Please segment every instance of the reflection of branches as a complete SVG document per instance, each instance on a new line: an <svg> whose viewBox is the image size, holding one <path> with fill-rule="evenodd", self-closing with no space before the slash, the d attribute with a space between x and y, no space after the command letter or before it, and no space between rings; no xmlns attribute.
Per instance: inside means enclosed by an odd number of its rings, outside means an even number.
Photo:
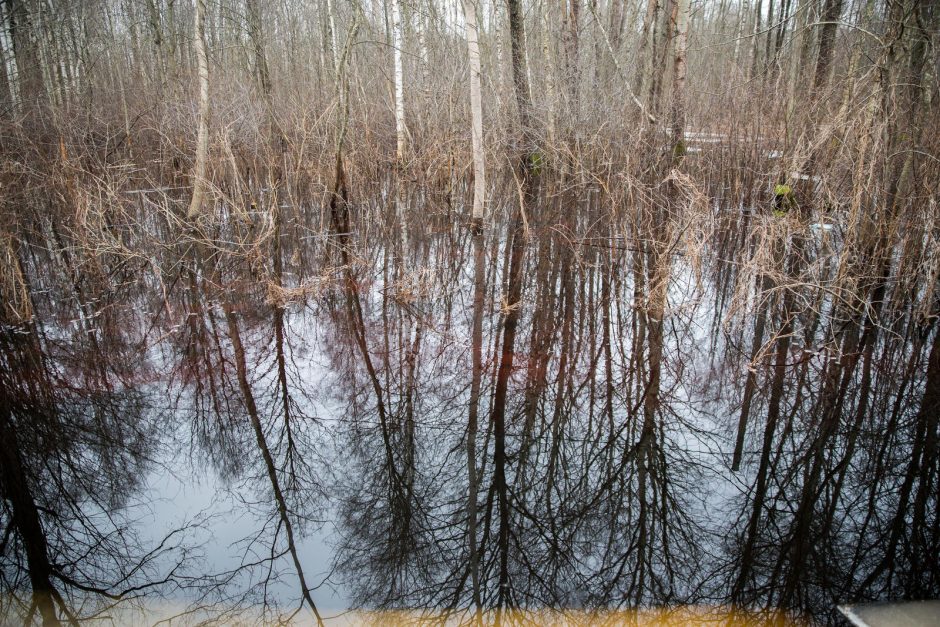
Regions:
<svg viewBox="0 0 940 627"><path fill-rule="evenodd" d="M69 360L52 353L33 324L12 324L4 319L0 342L0 423L3 445L0 449L0 487L3 493L4 550L1 563L3 592L14 600L24 577L28 579L33 601L28 607L17 603L22 620L30 621L37 611L45 624L73 623L97 615L120 603L187 585L186 575L192 561L185 545L186 527L171 532L148 551L140 541L122 505L146 469L152 440L148 430L148 416L143 393L102 383L115 374L100 342L91 344L92 355L80 349L89 336L84 330L72 339L79 355L97 360L91 381L75 382L61 366Z"/></svg>
<svg viewBox="0 0 940 627"><path fill-rule="evenodd" d="M931 53L937 17L928 2L874 3L847 22L804 19L810 3L773 2L769 25L739 2L695 14L692 35L701 54L691 61L687 132L630 123L681 102L664 89L676 15L654 0L641 27L622 3L567 3L561 30L548 3L509 2L512 74L483 83L487 133L465 133L464 56L454 45L455 23L426 1L413 12L421 90L408 103L413 150L409 162L391 167L383 76L382 16L366 3L327 3L326 11L216 3L208 58L187 60L201 41L182 41L168 2L134 0L105 20L79 2L26 18L29 2L2 2L7 60L0 64L0 187L0 497L0 607L10 619L82 620L172 591L196 598L192 612L287 621L314 607L303 536L335 511L338 538L333 566L349 583L355 603L387 607L446 608L449 618L488 620L507 606L598 608L704 601L826 617L835 599L936 596L938 441L936 418L937 160ZM240 544L242 564L223 573L192 575L194 556L180 531L152 548L135 533L134 498L177 434L179 418L196 453L240 493L239 508L258 517ZM768 80L728 85L733 62L719 47L749 40ZM464 230L470 190L488 185L486 233ZM504 58L498 28L480 31L483 69ZM567 107L558 107L553 46L564 46ZM196 104L182 87L209 69L216 78ZM471 142L494 166L469 172ZM635 74L626 64L632 39L644 62ZM536 52L523 30L537 23L543 59ZM536 127L537 110L552 114L544 137ZM278 32L277 44L264 51L266 29ZM817 85L796 80L815 65ZM739 38L747 18L756 18L752 35Z"/></svg>

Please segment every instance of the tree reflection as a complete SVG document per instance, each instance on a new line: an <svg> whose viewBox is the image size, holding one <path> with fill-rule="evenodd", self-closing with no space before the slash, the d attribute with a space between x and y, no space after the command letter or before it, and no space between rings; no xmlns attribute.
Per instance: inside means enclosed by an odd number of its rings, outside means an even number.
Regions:
<svg viewBox="0 0 940 627"><path fill-rule="evenodd" d="M394 2L388 28L381 2L269 3L246 1L56 3L56 11L5 0L0 8L0 612L4 622L73 623L165 597L217 622L325 622L320 586L336 585L355 608L403 610L405 618L473 623L539 621L538 611L575 612L586 621L640 621L656 612L746 613L764 621L833 621L837 603L940 595L940 362L936 115L936 7L923 1L844 2L688 3L466 1L464 16L449 16L456 3ZM146 543L151 478L163 478L174 453L195 459L194 481L216 475L237 501L240 539L233 564L199 563L184 528ZM474 17L482 56L472 111L466 90L462 21ZM310 548L317 534L330 534L330 559Z"/></svg>
<svg viewBox="0 0 940 627"><path fill-rule="evenodd" d="M107 611L114 604L188 584L184 571L189 562L180 529L152 547L138 537L132 497L140 487L159 446L158 431L160 413L153 408L151 394L145 383L148 374L141 338L121 325L123 312L107 274L89 275L77 268L72 276L72 294L64 304L47 297L51 290L37 290L35 284L55 280L57 259L45 256L46 251L10 238L5 242L7 267L0 295L4 303L0 311L0 486L3 494L0 599L3 615L29 623L38 618L44 625L73 624ZM71 324L53 327L37 322L60 317L72 320Z"/></svg>

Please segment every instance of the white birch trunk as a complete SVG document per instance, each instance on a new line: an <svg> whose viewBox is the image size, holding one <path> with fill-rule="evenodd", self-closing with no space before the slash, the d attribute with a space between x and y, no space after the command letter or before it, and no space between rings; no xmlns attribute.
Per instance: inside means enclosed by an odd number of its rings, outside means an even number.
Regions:
<svg viewBox="0 0 940 627"><path fill-rule="evenodd" d="M204 193L208 151L208 128L209 86L209 74L205 38L205 20L206 4L205 0L195 0L195 28L194 47L197 58L199 89L197 143L196 150L195 165L193 175L193 194L187 216L190 220L200 216Z"/></svg>
<svg viewBox="0 0 940 627"><path fill-rule="evenodd" d="M484 215L485 181L485 164L483 144L481 65L475 7L472 0L463 0L470 75L470 95L472 130L472 144L474 183L472 218L474 224L482 223Z"/></svg>
<svg viewBox="0 0 940 627"><path fill-rule="evenodd" d="M401 16L400 0L392 0L393 34L394 69L395 109L397 147L396 155L399 162L404 161L406 146L406 136L403 79L403 67L402 54L403 42Z"/></svg>
<svg viewBox="0 0 940 627"><path fill-rule="evenodd" d="M334 76L338 76L339 68L338 49L336 28L335 17L335 13L332 0L327 0L328 23L330 43L331 47Z"/></svg>

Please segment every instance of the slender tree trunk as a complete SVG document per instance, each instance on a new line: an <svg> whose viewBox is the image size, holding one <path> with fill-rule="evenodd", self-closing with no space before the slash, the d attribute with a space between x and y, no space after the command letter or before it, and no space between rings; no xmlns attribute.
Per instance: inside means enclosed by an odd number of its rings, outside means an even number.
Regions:
<svg viewBox="0 0 940 627"><path fill-rule="evenodd" d="M802 54L806 41L809 37L807 29L812 2L811 0L797 0L796 14L800 17L793 31L788 73L787 78L787 131L786 146L787 150L792 144L797 126L792 122L796 105L796 90L799 72L804 68L801 64Z"/></svg>
<svg viewBox="0 0 940 627"><path fill-rule="evenodd" d="M11 108L15 105L16 101L15 95L16 91L8 69L7 59L5 54L0 54L0 91L0 106L4 110ZM0 25L8 24L8 17L6 14L7 6L7 2L0 2Z"/></svg>
<svg viewBox="0 0 940 627"><path fill-rule="evenodd" d="M768 10L764 49L764 56L763 65L765 77L769 69L773 46L773 36L776 30L774 23L774 12L776 0L768 0Z"/></svg>
<svg viewBox="0 0 940 627"><path fill-rule="evenodd" d="M651 80L650 77L655 66L655 41L657 17L660 10L660 0L647 0L647 8L640 37L640 43L637 51L638 69L636 80L637 93L642 97L644 93L644 81ZM647 99L645 104L650 105L651 101Z"/></svg>
<svg viewBox="0 0 940 627"><path fill-rule="evenodd" d="M331 69L338 86L340 80L338 74L340 63L339 57L340 53L338 45L335 11L333 0L326 0L326 18L324 22L327 37L324 46L328 45L330 50Z"/></svg>
<svg viewBox="0 0 940 627"><path fill-rule="evenodd" d="M401 10L401 0L392 0L393 61L396 137L396 155L394 172L395 176L395 214L401 230L401 255L396 259L402 262L409 257L410 241L406 210L404 182L403 178L407 146L407 128L405 123L403 54L403 28Z"/></svg>
<svg viewBox="0 0 940 627"><path fill-rule="evenodd" d="M566 7L564 15L563 36L565 47L565 85L567 89L568 111L570 118L569 126L573 126L577 124L579 113L579 86L580 78L579 74L580 48L579 27L580 13L580 0L568 0L562 4Z"/></svg>
<svg viewBox="0 0 940 627"><path fill-rule="evenodd" d="M552 47L550 30L551 18L550 13L551 3L545 3L540 13L540 26L542 57L544 63L546 99L547 103L547 137L549 146L554 145L556 132L556 108L557 102L555 74L555 65Z"/></svg>
<svg viewBox="0 0 940 627"><path fill-rule="evenodd" d="M781 13L779 21L775 28L775 35L773 43L773 54L768 53L768 58L767 63L771 66L769 72L775 74L777 70L777 65L781 49L786 36L789 24L793 18L791 11L793 0L782 0L781 5Z"/></svg>
<svg viewBox="0 0 940 627"><path fill-rule="evenodd" d="M673 83L673 117L672 121L673 143L673 162L676 166L685 153L684 135L686 122L686 105L685 100L687 65L686 61L688 26L691 7L690 0L676 0L675 49Z"/></svg>
<svg viewBox="0 0 940 627"><path fill-rule="evenodd" d="M270 71L268 66L262 30L262 22L258 0L246 0L248 32L253 47L255 72L261 91L267 101L270 97L271 89Z"/></svg>
<svg viewBox="0 0 940 627"><path fill-rule="evenodd" d="M624 0L612 0L609 10L609 23L608 30L612 47L616 53L620 51L621 41L624 27Z"/></svg>
<svg viewBox="0 0 940 627"><path fill-rule="evenodd" d="M21 105L33 106L44 101L47 96L43 76L43 68L33 32L33 17L28 8L25 0L4 0L6 7L6 14L13 51L13 56L16 63L18 92L19 96L18 100Z"/></svg>
<svg viewBox="0 0 940 627"><path fill-rule="evenodd" d="M485 186L485 164L483 138L482 85L482 76L476 17L476 8L473 0L463 0L463 7L465 19L466 38L468 47L470 82L470 95L472 130L471 134L473 163L474 189L471 221L474 233L482 229L484 217Z"/></svg>
<svg viewBox="0 0 940 627"><path fill-rule="evenodd" d="M755 8L753 32L753 39L752 43L750 70L748 76L749 80L757 73L760 47L760 34L762 22L762 13L763 11L762 0L757 0ZM772 2L772 0L767 1Z"/></svg>
<svg viewBox="0 0 940 627"><path fill-rule="evenodd" d="M835 40L838 29L838 21L841 17L843 0L826 0L821 18L822 23L813 86L814 93L818 92L828 80Z"/></svg>
<svg viewBox="0 0 940 627"><path fill-rule="evenodd" d="M178 60L179 47L176 29L175 10L175 4L176 0L166 0L166 25L164 31L164 41L166 49L167 79L172 81L178 78L181 63ZM205 15L205 6L203 6L203 15Z"/></svg>
<svg viewBox="0 0 940 627"><path fill-rule="evenodd" d="M467 511L468 519L469 565L472 588L472 601L475 609L477 623L481 621L481 601L479 575L479 557L477 551L477 503L479 486L476 468L476 444L480 393L483 371L482 351L483 341L483 320L485 293L485 269L483 233L485 192L485 162L484 158L480 54L479 50L475 3L471 0L463 0L463 7L469 60L474 190L471 223L474 257L474 289L472 323L472 375L467 435L467 459L469 490Z"/></svg>
<svg viewBox="0 0 940 627"><path fill-rule="evenodd" d="M507 0L510 25L510 34L514 91L522 133L525 139L525 147L531 149L533 140L532 133L531 104L525 48L525 33L520 0Z"/></svg>
<svg viewBox="0 0 940 627"><path fill-rule="evenodd" d="M195 0L195 28L194 43L198 67L199 92L198 111L198 125L195 164L193 174L193 193L187 216L191 221L201 215L206 180L208 152L208 120L209 98L209 75L205 36L205 22L206 0Z"/></svg>
<svg viewBox="0 0 940 627"><path fill-rule="evenodd" d="M748 6L747 4L748 0L741 0L738 6L738 17L734 37L734 49L732 55L732 62L736 68L741 68L740 58L741 44L744 37L744 30Z"/></svg>
<svg viewBox="0 0 940 627"><path fill-rule="evenodd" d="M405 118L402 53L403 49L403 33L400 0L392 0L393 36L393 53L395 104L396 142L396 157L399 163L404 162L407 143L407 130L405 124Z"/></svg>

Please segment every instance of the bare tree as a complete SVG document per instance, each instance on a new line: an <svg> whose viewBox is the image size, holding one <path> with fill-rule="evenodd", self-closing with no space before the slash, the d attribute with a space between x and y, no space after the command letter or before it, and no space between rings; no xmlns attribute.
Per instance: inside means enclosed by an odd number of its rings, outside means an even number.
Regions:
<svg viewBox="0 0 940 627"><path fill-rule="evenodd" d="M208 151L209 74L205 35L205 24L206 4L205 0L196 0L195 5L194 34L194 45L198 67L198 115L197 119L198 129L197 133L195 163L192 176L193 186L193 192L187 215L188 219L193 220L201 215L206 183Z"/></svg>
<svg viewBox="0 0 940 627"><path fill-rule="evenodd" d="M481 385L483 373L483 322L485 291L485 266L483 242L485 192L486 194L482 106L481 67L476 15L477 8L473 0L464 0L463 7L469 63L472 128L472 148L474 183L471 228L473 235L474 261L474 283L472 337L472 378L469 403L467 437L467 456L469 489L467 511L468 520L469 564L474 608L479 612L481 608L477 538L477 516L479 483L476 466L476 446Z"/></svg>

